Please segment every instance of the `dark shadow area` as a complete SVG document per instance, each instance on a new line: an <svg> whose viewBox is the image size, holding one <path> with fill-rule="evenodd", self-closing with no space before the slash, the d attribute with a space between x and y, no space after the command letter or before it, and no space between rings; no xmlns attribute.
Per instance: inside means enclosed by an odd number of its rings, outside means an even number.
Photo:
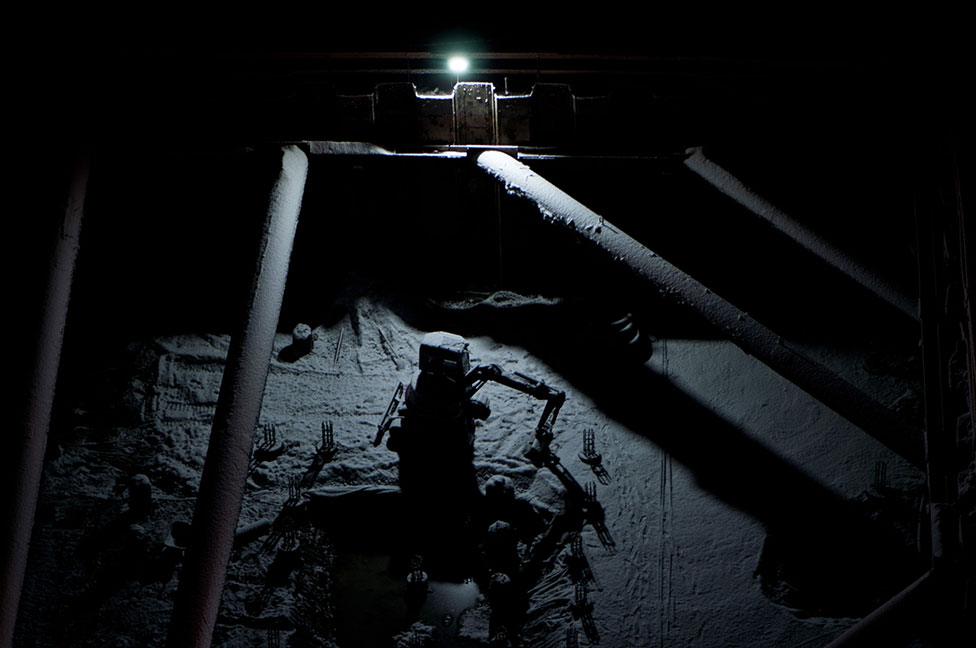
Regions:
<svg viewBox="0 0 976 648"><path fill-rule="evenodd" d="M557 152L573 159L531 161L532 168L788 340L840 356L841 370L859 374L887 404L893 388L908 417L920 410L917 327L793 245L683 168L679 156L698 145L766 198L912 295L915 291L913 198L918 167L972 144L966 41L940 25L929 48L926 21L915 19L902 35L873 14L864 22L823 12L806 26L838 23L839 37L818 29L813 40L794 41L788 29L703 29L700 17L681 25L583 12L558 29L552 13L525 9L466 24L460 12L440 16L407 6L411 21L383 12L356 22L331 6L332 21L276 29L270 17L252 31L194 25L195 39L167 29L162 39L92 14L63 30L51 16L37 33L13 18L12 146L6 155L14 164L9 249L15 260L11 307L14 402L26 403L50 251L59 234L71 150L96 145L47 458L53 460L78 448L101 454L102 469L132 473L137 459L115 448L120 428L137 428L148 455L180 435L176 425L160 433L127 394L136 382L151 384L162 376L149 340L164 335L222 336L239 328L270 171L259 151L280 141L368 139L386 147L398 144L396 128L372 119L384 109L372 96L379 83L399 83L444 96L460 78L441 70L440 55L455 47L484 52L493 70L462 80L492 82L499 96L533 93L544 82L573 88L573 135L563 142L526 137L533 152ZM419 328L485 336L529 350L611 418L683 464L706 492L761 523L768 534L755 573L769 599L803 617L861 617L921 573L929 547L905 535L905 519L913 520L914 493L845 500L644 365L655 338L720 339L703 321L585 252L569 236L542 223L534 207L512 200L468 161L312 158L278 333L350 321L327 373L362 339L357 306L364 295L387 294L401 316ZM164 550L121 513L69 491L39 509L31 559L48 571L37 592L82 592L80 630L93 630L117 591L169 579L173 564L146 558ZM311 629L292 637L294 645L320 646L332 620L317 603L330 596L326 577L337 559L349 568L338 577L354 585L399 582L409 558L390 550L395 529L409 524L395 499L373 498L318 511L314 532L276 558L265 575L273 586L292 582L305 606L295 618L222 619L215 644L235 641L236 623ZM187 519L198 463L171 482L160 478L155 485L173 497L167 517ZM366 643L388 631L359 635L356 624L370 623L368 586L348 600L346 639ZM56 623L64 605L29 601L39 628ZM535 108L507 125L546 131L545 110ZM275 358L301 373L303 344L292 344ZM967 544L974 535L972 488L962 497ZM207 413L206 384L196 400L177 403ZM339 558L314 534L333 533ZM504 55L528 50L557 55L513 58ZM640 161L603 158L621 153L646 156ZM65 623L63 642L82 642ZM169 612L147 611L153 625Z"/></svg>
<svg viewBox="0 0 976 648"><path fill-rule="evenodd" d="M531 322L516 313L496 313L492 321L458 314L445 322L445 313L429 311L414 322L419 326L448 326L461 335L488 335L505 343L523 346L552 367L576 389L590 397L602 413L648 439L692 471L699 485L711 494L762 522L788 571L790 584L800 593L792 599L802 616L863 616L918 576L925 568L917 552L896 527L875 519L861 503L840 498L806 473L682 392L663 376L580 333L586 329L578 314L566 309L552 309L548 319L533 317ZM412 317L408 307L399 309L401 316ZM756 565L761 575L764 565Z"/></svg>

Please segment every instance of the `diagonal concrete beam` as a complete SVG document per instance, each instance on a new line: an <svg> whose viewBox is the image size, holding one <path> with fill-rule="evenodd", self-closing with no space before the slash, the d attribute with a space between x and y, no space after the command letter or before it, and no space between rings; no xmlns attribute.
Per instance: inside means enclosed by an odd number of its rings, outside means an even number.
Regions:
<svg viewBox="0 0 976 648"><path fill-rule="evenodd" d="M843 274L866 290L912 319L918 318L916 300L897 289L888 280L862 265L828 241L791 217L745 185L741 180L706 156L700 148L694 148L683 162L686 167L715 188L831 267Z"/></svg>
<svg viewBox="0 0 976 648"><path fill-rule="evenodd" d="M898 645L898 639L904 640L906 632L918 624L918 620L928 613L926 606L930 606L935 587L935 579L932 572L928 571L904 589L831 641L825 648L850 648L861 647L866 648L885 645Z"/></svg>
<svg viewBox="0 0 976 648"><path fill-rule="evenodd" d="M280 149L278 170L268 201L250 288L247 314L241 331L232 338L222 380L192 525L190 543L184 560L169 631L168 644L171 648L208 648L211 643L241 507L255 428L258 423L298 220L308 169L308 158L298 147L287 146Z"/></svg>
<svg viewBox="0 0 976 648"><path fill-rule="evenodd" d="M11 491L5 494L9 499L10 511L4 510L2 519L9 526L5 532L0 557L0 644L4 648L12 645L15 625L26 568L52 414L74 272L80 247L81 228L89 180L91 163L89 157L81 157L75 161L66 206L51 260L38 337L25 417L21 430L9 448L12 455Z"/></svg>
<svg viewBox="0 0 976 648"><path fill-rule="evenodd" d="M477 157L479 167L504 184L509 193L529 200L537 206L544 222L569 230L612 263L626 268L643 282L666 298L694 311L737 345L917 466L922 464L921 433L914 426L899 418L890 410L822 365L786 346L781 337L592 211L512 157L497 151L487 151Z"/></svg>

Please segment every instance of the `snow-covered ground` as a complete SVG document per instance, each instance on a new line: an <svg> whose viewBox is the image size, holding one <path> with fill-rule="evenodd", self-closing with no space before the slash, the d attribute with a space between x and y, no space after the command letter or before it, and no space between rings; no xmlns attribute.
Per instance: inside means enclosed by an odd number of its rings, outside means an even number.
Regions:
<svg viewBox="0 0 976 648"><path fill-rule="evenodd" d="M223 334L159 338L132 346L123 395L115 396L114 415L84 426L92 412L78 412L78 428L65 435L59 456L47 464L18 646L157 646L164 638L176 580L140 582L133 577L99 575L114 558L119 536L135 533L154 552L167 540L173 521L190 519L229 339ZM644 431L631 429L606 414L586 395L530 351L486 337L469 337L473 363L496 363L565 390L568 397L556 427L556 453L581 482L593 478L576 456L582 451L582 430L592 427L612 480L597 487L617 551L604 550L590 527L583 530L583 546L595 578L588 595L603 646L820 646L854 621L846 618L803 617L767 598L755 574L767 532L763 521L717 497L706 480L654 443ZM332 421L339 450L320 472L312 489L396 485L396 454L370 443L396 384L413 378L421 335L382 300L363 297L351 302L349 314L328 327L319 327L313 353L291 364L277 358L291 338L278 335L260 421L274 425L287 450L276 460L259 465L249 481L239 526L275 517L287 498L288 478L301 476L313 459L322 424ZM877 462L886 463L890 486L907 490L917 486L922 475L900 458L729 342L659 340L648 366L704 408L839 497L852 500L871 488ZM511 476L522 498L550 511L561 507L561 486L552 475L536 470L522 455L541 410L540 402L497 385L485 386L493 414L476 432L476 465L483 480L493 473ZM283 646L312 594L295 583L272 588L262 609L253 609L270 563L257 542L234 554L215 643L222 646L267 646L267 624L284 619ZM565 646L568 628L577 626L570 609L574 594L564 549L533 589L522 639L526 646ZM113 495L119 481L136 472L148 475L154 486L156 510L133 532L111 526L124 510L124 497ZM655 425L655 394L634 394L648 403L648 426ZM313 594L327 598L335 593L327 584ZM317 569L328 570L333 556L325 556ZM327 646L327 628L314 636ZM590 643L580 631L580 646Z"/></svg>

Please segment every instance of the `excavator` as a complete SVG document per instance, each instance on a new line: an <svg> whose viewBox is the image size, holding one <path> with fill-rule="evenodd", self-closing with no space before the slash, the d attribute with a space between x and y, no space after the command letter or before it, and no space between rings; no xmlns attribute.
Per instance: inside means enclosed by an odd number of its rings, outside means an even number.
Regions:
<svg viewBox="0 0 976 648"><path fill-rule="evenodd" d="M456 505L462 505L466 496L477 497L478 488L473 465L474 420L486 420L491 412L487 403L474 396L489 382L494 382L545 402L541 416L535 428L533 440L524 456L536 467L548 469L563 485L571 506L576 507L585 522L592 526L602 544L610 550L615 545L604 521L604 509L595 496L595 486L584 487L577 481L552 450L553 430L560 410L566 399L565 393L520 372L510 372L495 364L471 367L467 340L460 336L441 331L425 334L419 349L419 372L411 385L398 384L377 430L373 445L379 446L389 431L387 447L400 455L400 481L405 497L415 496L434 501L445 496L451 497ZM580 459L592 466L596 455L591 451Z"/></svg>

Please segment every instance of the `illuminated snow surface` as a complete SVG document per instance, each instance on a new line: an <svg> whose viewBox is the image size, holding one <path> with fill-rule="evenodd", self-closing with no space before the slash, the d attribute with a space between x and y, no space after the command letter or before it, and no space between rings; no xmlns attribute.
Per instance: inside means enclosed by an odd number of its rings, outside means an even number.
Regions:
<svg viewBox="0 0 976 648"><path fill-rule="evenodd" d="M606 417L588 398L526 350L483 337L470 337L472 363L496 363L566 390L568 397L556 427L556 452L581 483L594 479L579 459L584 428L592 428L613 481L597 487L618 551L608 553L588 527L582 541L597 583L588 594L602 646L823 646L853 619L803 618L765 597L755 572L766 533L761 523L705 491L689 471L648 439ZM156 509L134 534L155 548L166 540L173 520L190 520L229 337L214 335L166 337L133 348L126 370L128 386L114 416L75 426L58 457L48 464L24 607L21 645L148 646L163 642L177 580L143 583L124 577L98 577L100 565L126 559L110 540L92 542L124 509L123 499L111 496L118 479L141 471L153 481ZM396 485L396 454L370 443L397 381L408 382L414 373L422 331L411 327L379 300L360 298L349 307L353 314L318 332L313 353L291 364L276 359L291 337L279 334L263 404L261 423L275 424L286 449L279 459L259 466L249 481L239 527L274 516L286 500L288 478L300 476L311 462L322 422L332 421L339 451L320 473L313 489ZM657 342L650 366L696 400L845 498L854 498L870 488L876 462L887 461L890 483L912 487L921 476L895 455L728 342L665 340ZM233 554L214 645L267 646L269 625L282 622L281 645L330 645L334 606L331 575L336 557L326 552L305 559L286 585L266 589L266 604L254 612L271 559L258 540ZM497 385L488 385L492 414L476 431L476 463L482 480L495 473L512 477L521 497L550 512L561 507L561 486L552 475L537 470L522 456L543 404ZM567 628L578 627L570 611L574 590L564 562L566 548L532 590L523 646L565 646ZM484 611L475 609L456 620L473 646L486 634ZM654 425L655 394L634 394L647 402L647 425ZM298 623L312 624L303 643L290 636ZM92 419L92 412L76 412L76 420ZM580 646L590 644L580 631Z"/></svg>

